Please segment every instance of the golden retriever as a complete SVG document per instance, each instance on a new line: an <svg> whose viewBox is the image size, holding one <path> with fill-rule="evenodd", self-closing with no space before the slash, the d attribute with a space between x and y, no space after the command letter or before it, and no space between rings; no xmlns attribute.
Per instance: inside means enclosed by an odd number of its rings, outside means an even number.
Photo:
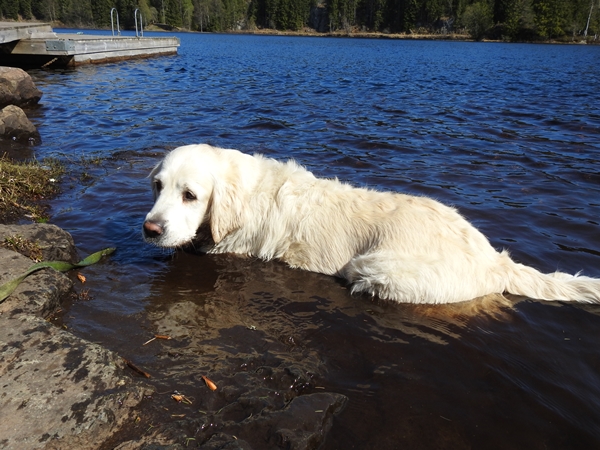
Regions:
<svg viewBox="0 0 600 450"><path fill-rule="evenodd" d="M425 303L447 303L464 301L489 294L507 292L536 299L576 301L594 303L600 302L600 279L560 273L543 274L532 268L514 262L506 251L497 252L485 237L454 209L428 198L354 187L336 180L318 178L293 161L281 162L258 155L251 156L235 150L217 148L207 145L189 145L172 150L151 173L155 203L143 223L143 234L146 241L162 247L178 247L193 243L209 253L238 253L268 260L278 258L292 267L345 278L351 285L352 292L363 292L400 302Z"/></svg>

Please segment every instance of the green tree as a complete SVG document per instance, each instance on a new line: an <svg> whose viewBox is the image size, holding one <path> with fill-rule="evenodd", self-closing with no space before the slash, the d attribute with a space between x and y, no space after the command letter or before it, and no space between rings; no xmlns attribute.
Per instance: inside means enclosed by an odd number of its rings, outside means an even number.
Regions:
<svg viewBox="0 0 600 450"><path fill-rule="evenodd" d="M192 0L180 0L180 10L182 18L182 23L184 28L190 30L192 25L193 17L193 5Z"/></svg>
<svg viewBox="0 0 600 450"><path fill-rule="evenodd" d="M247 11L249 22L257 26L267 28L272 28L282 30L297 30L303 27L309 20L311 7L316 3L312 0L252 0ZM239 12L243 15L243 7Z"/></svg>
<svg viewBox="0 0 600 450"><path fill-rule="evenodd" d="M327 0L327 7L329 18L331 31L342 30L349 32L357 23L357 13L359 5L359 0Z"/></svg>
<svg viewBox="0 0 600 450"><path fill-rule="evenodd" d="M2 17L8 19L17 20L19 12L19 0L3 0L0 4L0 9Z"/></svg>
<svg viewBox="0 0 600 450"><path fill-rule="evenodd" d="M179 0L164 0L164 11L165 23L175 27L182 27L183 23L180 5L181 1Z"/></svg>
<svg viewBox="0 0 600 450"><path fill-rule="evenodd" d="M121 28L134 28L134 10L139 9L143 17L144 24L160 21L178 27L212 31L234 30L254 26L291 30L300 29L308 23L312 10L319 1L320 10L326 9L331 31L340 30L350 31L357 27L375 31L396 32L409 32L419 27L431 29L458 19L476 39L481 39L494 23L498 37L503 36L512 40L559 37L568 34L583 36L586 30L592 35L600 32L600 7L597 0L0 0L0 15L5 19L32 18L40 20L61 21L66 25L91 25L106 27L110 26L110 10L114 7L118 9Z"/></svg>
<svg viewBox="0 0 600 450"><path fill-rule="evenodd" d="M565 0L533 0L532 4L535 15L534 21L535 23L538 35L544 38L550 38L563 36L565 34L567 11Z"/></svg>
<svg viewBox="0 0 600 450"><path fill-rule="evenodd" d="M97 0L92 2L91 8L93 19L94 24L99 27L108 27L111 23L110 12L113 6L112 0ZM116 30L116 16L114 25Z"/></svg>
<svg viewBox="0 0 600 450"><path fill-rule="evenodd" d="M78 26L84 26L88 25L93 24L93 17L91 5L91 0L75 0L71 2L67 10L65 8L63 17L65 22L77 25Z"/></svg>
<svg viewBox="0 0 600 450"><path fill-rule="evenodd" d="M567 22L571 25L570 27L573 35L579 35L583 36L594 35L598 33L598 20L600 17L600 4L598 0L573 0L574 4Z"/></svg>
<svg viewBox="0 0 600 450"><path fill-rule="evenodd" d="M27 20L29 20L33 19L32 6L31 0L20 0L19 3L19 13L21 17Z"/></svg>
<svg viewBox="0 0 600 450"><path fill-rule="evenodd" d="M138 8L143 17L144 27L148 24L154 23L158 21L158 12L156 8L152 6L148 0L138 0Z"/></svg>
<svg viewBox="0 0 600 450"><path fill-rule="evenodd" d="M223 6L221 0L194 0L193 5L194 29L202 31L211 31L215 29L215 23L219 22L219 18L221 15Z"/></svg>
<svg viewBox="0 0 600 450"><path fill-rule="evenodd" d="M359 24L370 30L379 31L383 21L384 5L384 0L363 0L360 5L359 14L357 19Z"/></svg>
<svg viewBox="0 0 600 450"><path fill-rule="evenodd" d="M481 2L477 2L467 7L466 8L461 17L461 21L473 39L478 40L482 40L487 32L491 27L493 23L493 13L489 4Z"/></svg>
<svg viewBox="0 0 600 450"><path fill-rule="evenodd" d="M416 21L419 26L430 27L442 17L448 15L447 8L449 3L444 0L423 0L419 5L417 12Z"/></svg>
<svg viewBox="0 0 600 450"><path fill-rule="evenodd" d="M496 21L504 24L504 37L513 40L525 40L534 38L534 14L531 5L531 0L511 0L504 3L504 8L500 16L496 16Z"/></svg>
<svg viewBox="0 0 600 450"><path fill-rule="evenodd" d="M388 31L397 33L406 32L410 32L415 26L419 8L419 0L388 0L387 9L384 16L385 18L385 27Z"/></svg>
<svg viewBox="0 0 600 450"><path fill-rule="evenodd" d="M35 18L39 20L52 21L57 20L59 7L57 0L32 0L32 11Z"/></svg>

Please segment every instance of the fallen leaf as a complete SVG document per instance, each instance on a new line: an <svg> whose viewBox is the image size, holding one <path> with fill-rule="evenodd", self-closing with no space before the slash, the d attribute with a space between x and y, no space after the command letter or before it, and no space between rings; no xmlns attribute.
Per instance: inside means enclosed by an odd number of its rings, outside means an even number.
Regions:
<svg viewBox="0 0 600 450"><path fill-rule="evenodd" d="M200 377L205 381L206 385L213 391L215 391L217 388L216 384L208 378L205 376Z"/></svg>
<svg viewBox="0 0 600 450"><path fill-rule="evenodd" d="M80 281L82 284L86 282L86 278L83 274L79 273L77 273L77 276Z"/></svg>

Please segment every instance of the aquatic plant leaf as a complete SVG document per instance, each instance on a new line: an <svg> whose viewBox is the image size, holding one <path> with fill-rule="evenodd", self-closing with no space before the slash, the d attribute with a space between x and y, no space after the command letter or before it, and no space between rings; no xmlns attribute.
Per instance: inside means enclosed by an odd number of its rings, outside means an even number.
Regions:
<svg viewBox="0 0 600 450"><path fill-rule="evenodd" d="M102 257L112 254L117 248L107 248L94 253L88 256L79 262L75 264L63 261L47 261L36 263L31 266L20 276L0 286L0 303L10 296L10 295L27 276L43 268L49 267L61 272L65 272L74 268L78 268L83 267L97 263Z"/></svg>

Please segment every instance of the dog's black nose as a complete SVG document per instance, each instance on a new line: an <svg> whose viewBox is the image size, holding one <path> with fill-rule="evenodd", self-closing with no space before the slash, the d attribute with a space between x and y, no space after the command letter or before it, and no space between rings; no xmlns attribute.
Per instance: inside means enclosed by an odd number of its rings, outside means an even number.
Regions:
<svg viewBox="0 0 600 450"><path fill-rule="evenodd" d="M155 222L148 220L146 220L143 225L144 236L148 238L156 238L160 236L163 232L163 224Z"/></svg>

